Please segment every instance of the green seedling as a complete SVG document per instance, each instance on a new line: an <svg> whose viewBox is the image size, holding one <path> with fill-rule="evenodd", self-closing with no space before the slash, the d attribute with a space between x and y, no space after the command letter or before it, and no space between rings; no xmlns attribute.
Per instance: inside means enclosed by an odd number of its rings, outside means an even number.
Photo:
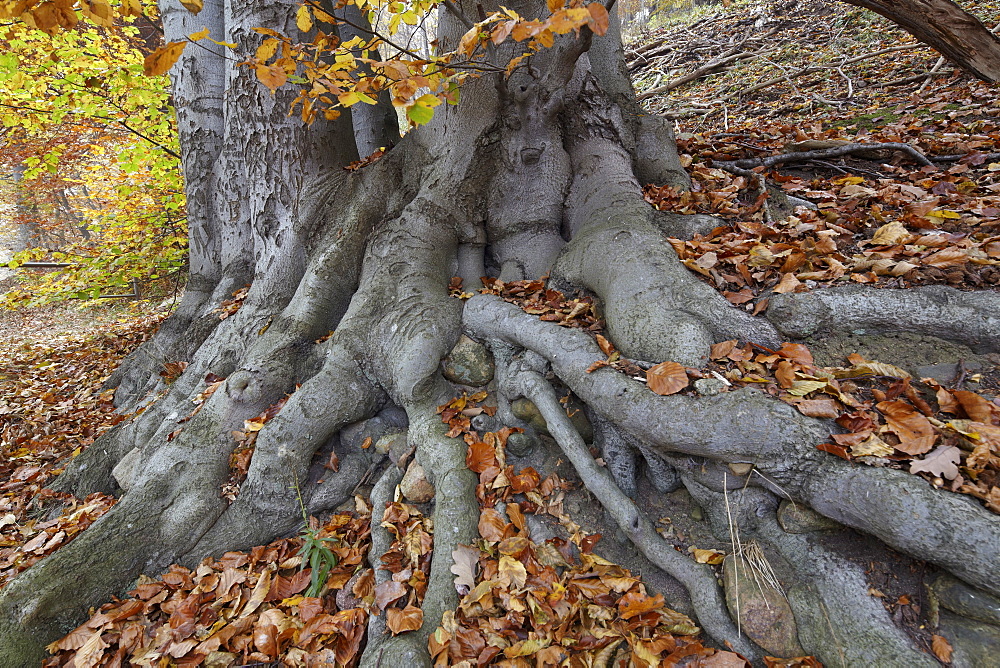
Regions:
<svg viewBox="0 0 1000 668"><path fill-rule="evenodd" d="M326 582L330 570L338 565L338 558L325 543L339 543L336 538L328 537L324 538L319 536L319 530L311 526L302 498L299 486L296 479L295 487L304 523L299 536L302 541L302 545L298 553L301 558L300 571L308 565L311 569L310 585L303 595L307 597L315 597L319 595Z"/></svg>

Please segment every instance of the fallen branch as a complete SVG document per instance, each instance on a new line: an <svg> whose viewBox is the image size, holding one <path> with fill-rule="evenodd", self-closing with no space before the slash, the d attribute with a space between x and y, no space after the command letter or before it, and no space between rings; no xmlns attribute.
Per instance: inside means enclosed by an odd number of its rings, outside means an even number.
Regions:
<svg viewBox="0 0 1000 668"><path fill-rule="evenodd" d="M637 96L637 100L641 101L658 94L668 92L685 84L707 75L714 73L721 68L731 63L758 57L763 54L756 52L741 52L724 56L709 62L686 75L680 77L661 86L656 87Z"/></svg>
<svg viewBox="0 0 1000 668"><path fill-rule="evenodd" d="M751 158L727 162L723 161L714 161L714 166L736 173L730 168L752 169L758 167L768 168L781 164L792 162L800 162L838 157L846 155L867 154L878 151L888 150L906 153L918 163L925 166L932 166L934 163L911 145L899 142L887 142L883 143L848 143L838 146L816 150L794 152L775 155L764 158Z"/></svg>
<svg viewBox="0 0 1000 668"><path fill-rule="evenodd" d="M849 65L879 56L883 54L924 47L920 44L908 44L900 46L887 48L846 59L834 66L827 66L811 65L796 71L778 76L745 89L730 94L726 99L736 99L774 85L827 69L837 70Z"/></svg>

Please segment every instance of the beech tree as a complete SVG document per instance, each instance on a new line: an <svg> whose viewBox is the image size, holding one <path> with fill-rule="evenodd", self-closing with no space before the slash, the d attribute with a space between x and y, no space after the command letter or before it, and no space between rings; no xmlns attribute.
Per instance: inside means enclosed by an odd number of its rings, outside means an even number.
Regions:
<svg viewBox="0 0 1000 668"><path fill-rule="evenodd" d="M0 593L0 665L31 666L43 656L43 646L77 624L88 609L127 589L139 574L258 544L299 529L301 499L312 514L343 504L370 470L377 472L373 503L384 502L403 473L352 436L402 427L433 487L434 551L421 630L390 638L372 632L363 660L364 665L427 665L427 638L458 600L450 568L455 547L476 540L476 477L466 466L466 444L449 437L435 409L462 390L444 378L440 364L464 334L487 346L495 365L496 423L525 429L525 450L538 431L513 413L512 401L529 398L595 498L647 559L686 586L698 621L710 636L756 661L764 654L731 620L712 569L679 552L653 529L635 480L643 469L659 491L683 484L724 533L728 518L791 566L784 577L803 649L832 665L938 665L900 632L868 590L859 568L830 548L779 527L775 509L784 498L928 562L989 594L1000 595L1000 521L969 498L944 492L905 472L850 463L817 449L834 426L751 389L696 396L659 396L625 373L591 365L608 358L589 334L539 319L494 295L448 296L453 276L473 293L485 276L510 281L548 276L549 286L592 293L602 309L606 335L624 358L698 366L712 344L735 339L778 350L783 342L854 332L912 332L1000 352L1000 296L994 291L964 292L948 287L886 289L852 286L772 296L769 310L756 317L731 304L681 264L665 236L686 237L712 220L658 213L643 200L642 183L688 185L668 122L640 111L625 72L616 22L557 37L508 77L502 73L514 51L507 41L491 47L479 77L464 81L457 105L438 105L431 121L399 138L388 99L309 122L288 110L301 91L293 84L267 89L250 66L265 28L291 35L300 7L294 3L163 0L161 10L168 43L206 29L233 51L188 44L172 71L190 228L190 277L181 304L155 337L131 356L112 379L121 411L143 410L108 433L69 464L56 486L81 497L98 491L121 495L117 505L74 541L24 572ZM246 479L233 500L223 497L236 430L288 395L287 404L260 429ZM445 2L439 17L439 49L455 49L480 15L477 2ZM611 472L600 468L557 398L556 385L583 401ZM352 172L342 169L363 154L394 144L382 158ZM523 16L545 16L553 6L530 0L511 7ZM187 361L183 374L167 384L164 364ZM322 469L331 448L340 460L336 474Z"/></svg>

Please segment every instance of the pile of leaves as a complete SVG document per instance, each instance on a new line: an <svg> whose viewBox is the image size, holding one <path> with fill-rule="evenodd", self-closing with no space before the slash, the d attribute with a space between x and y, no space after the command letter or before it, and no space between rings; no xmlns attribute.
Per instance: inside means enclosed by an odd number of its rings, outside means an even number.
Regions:
<svg viewBox="0 0 1000 668"><path fill-rule="evenodd" d="M476 492L480 504L479 541L473 546L461 546L453 553L456 590L463 596L457 610L446 612L428 644L437 666L475 660L480 665L505 660L517 665L617 665L621 660L643 668L664 665L743 666L748 664L737 654L705 647L698 639L699 630L689 618L666 607L662 595L649 595L641 581L627 570L592 553L601 535L585 533L563 510L563 499L569 484L554 474L543 478L531 467L518 471L506 463L505 442L517 430L509 428L480 435L469 428L466 414L486 398L482 394L455 400L439 408L443 421L468 444L466 465L480 477ZM565 530L568 540L556 537L539 544L532 540L526 517L528 513L553 517Z"/></svg>
<svg viewBox="0 0 1000 668"><path fill-rule="evenodd" d="M82 500L44 489L72 457L94 442L100 434L127 417L114 411L112 390L101 390L101 386L122 358L151 336L163 314L155 314L103 324L100 333L79 333L62 335L6 346L0 352L0 545L0 587L24 569L71 540L113 505L115 498L96 494Z"/></svg>
<svg viewBox="0 0 1000 668"><path fill-rule="evenodd" d="M767 308L760 298L770 291L785 293L850 282L900 288L916 285L944 284L963 289L977 289L1000 285L1000 162L987 162L985 154L973 151L946 169L880 165L880 177L836 174L806 178L772 172L765 175L786 193L816 203L819 209L796 208L795 214L773 223L763 222L764 197L755 194L745 178L708 165L720 154L740 160L738 147L727 140L717 142L703 139L688 141L685 162L691 162L692 192L679 192L669 186L646 186L646 198L659 209L685 214L708 213L725 219L727 223L689 241L670 239L683 264L703 277L737 306L755 300L754 312ZM820 132L820 137L837 134L836 130ZM780 155L783 149L775 148L772 155ZM1000 138L1000 124L995 135Z"/></svg>
<svg viewBox="0 0 1000 668"><path fill-rule="evenodd" d="M547 287L544 279L510 281L506 282L490 277L482 277L483 288L478 292L497 296L510 303L516 304L528 313L539 316L541 320L593 332L599 331L604 327L596 309L595 301L592 296L582 293L570 298L560 291ZM472 297L473 293L463 291L461 278L453 277L449 285L449 296L464 299Z"/></svg>
<svg viewBox="0 0 1000 668"><path fill-rule="evenodd" d="M218 559L207 558L193 571L175 564L158 580L143 576L124 600L116 599L100 607L87 622L47 647L54 655L44 666L153 665L225 666L282 661L284 665L350 665L357 660L366 628L369 610L375 603L372 570L363 568L369 538L370 518L365 502L358 502L360 512L334 514L316 535L325 540L339 562L329 572L321 595L307 598L301 594L310 586L311 570L304 561L301 538L282 539L246 552L228 552Z"/></svg>
<svg viewBox="0 0 1000 668"><path fill-rule="evenodd" d="M0 589L19 573L70 541L110 509L118 500L113 496L95 493L81 501L67 494L43 490L25 508L41 511L47 503L56 502L64 505L57 517L46 521L24 518L24 513L10 512L18 510L11 497L7 497L0 501L0 544ZM19 482L13 479L3 487Z"/></svg>

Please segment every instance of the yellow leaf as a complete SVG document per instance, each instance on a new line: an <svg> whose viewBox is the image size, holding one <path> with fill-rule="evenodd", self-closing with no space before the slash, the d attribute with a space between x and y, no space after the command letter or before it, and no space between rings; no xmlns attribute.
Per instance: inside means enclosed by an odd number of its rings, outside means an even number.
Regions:
<svg viewBox="0 0 1000 668"><path fill-rule="evenodd" d="M257 61L262 63L274 56L277 50L279 43L278 39L271 38L266 40L256 49L255 57Z"/></svg>
<svg viewBox="0 0 1000 668"><path fill-rule="evenodd" d="M187 43L186 41L181 41L177 42L171 42L145 57L143 67L144 73L148 76L157 76L166 73L176 62L182 53Z"/></svg>
<svg viewBox="0 0 1000 668"><path fill-rule="evenodd" d="M555 13L564 6L563 0L547 0L547 4L548 8L551 13Z"/></svg>
<svg viewBox="0 0 1000 668"><path fill-rule="evenodd" d="M872 238L871 243L878 245L895 245L903 243L912 236L908 230L899 221L894 221L880 227Z"/></svg>
<svg viewBox="0 0 1000 668"><path fill-rule="evenodd" d="M961 217L960 214L954 211L946 210L935 210L927 213L926 216L944 219L958 219Z"/></svg>
<svg viewBox="0 0 1000 668"><path fill-rule="evenodd" d="M296 13L296 24L300 31L305 32L309 32L313 26L313 21L311 13L307 5L301 5Z"/></svg>
<svg viewBox="0 0 1000 668"><path fill-rule="evenodd" d="M142 16L142 9L139 0L123 0L120 12L125 16L133 16L137 17Z"/></svg>
<svg viewBox="0 0 1000 668"><path fill-rule="evenodd" d="M804 396L814 391L826 388L829 382L826 381L800 380L795 380L792 385L788 390L788 393L794 396Z"/></svg>
<svg viewBox="0 0 1000 668"><path fill-rule="evenodd" d="M725 554L716 550L708 549L692 548L691 551L695 559L698 563L713 564L719 564L724 560Z"/></svg>
<svg viewBox="0 0 1000 668"><path fill-rule="evenodd" d="M194 41L198 41L209 36L210 30L206 27L202 27L204 28L200 31L193 33L188 36L190 40Z"/></svg>
<svg viewBox="0 0 1000 668"><path fill-rule="evenodd" d="M338 100L341 105L345 107L348 107L359 102L360 98L359 94L355 91L349 91L338 96Z"/></svg>
<svg viewBox="0 0 1000 668"><path fill-rule="evenodd" d="M203 0L180 0L181 4L187 9L194 14L198 14L203 8Z"/></svg>

